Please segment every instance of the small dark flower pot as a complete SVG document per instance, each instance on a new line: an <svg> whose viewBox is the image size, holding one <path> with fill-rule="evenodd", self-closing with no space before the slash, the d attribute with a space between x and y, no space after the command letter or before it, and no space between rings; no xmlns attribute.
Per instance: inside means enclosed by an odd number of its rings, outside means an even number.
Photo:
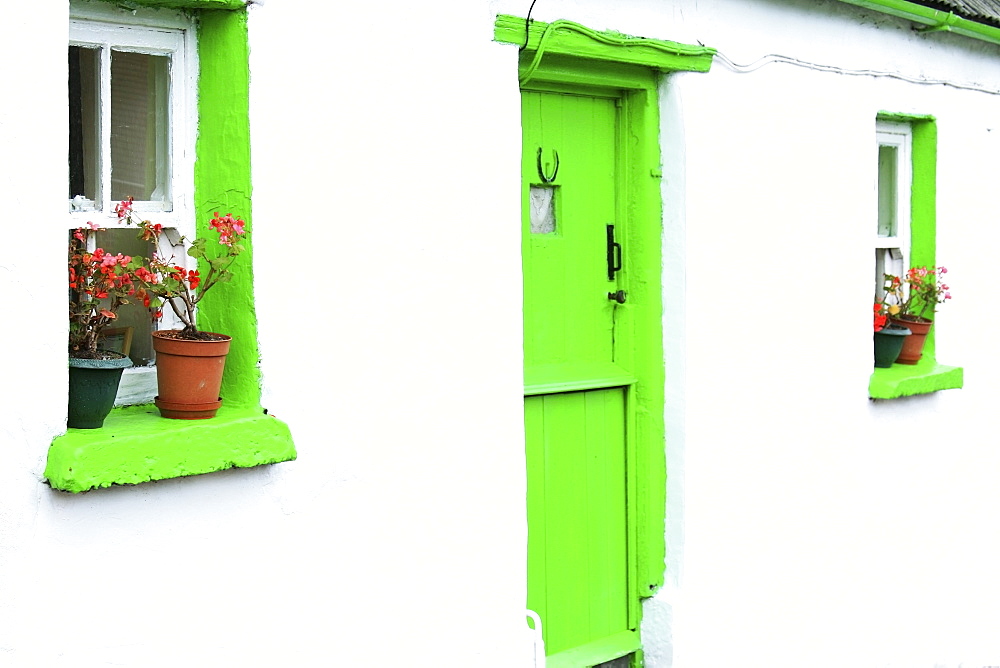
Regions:
<svg viewBox="0 0 1000 668"><path fill-rule="evenodd" d="M881 331L874 332L874 366L880 368L889 368L895 363L900 354L907 337L911 335L911 330L894 325L885 326Z"/></svg>
<svg viewBox="0 0 1000 668"><path fill-rule="evenodd" d="M72 428L91 429L102 427L105 419L112 409L122 374L124 369L133 366L130 359L117 353L105 353L116 357L105 359L97 359L69 358L69 385L67 425Z"/></svg>

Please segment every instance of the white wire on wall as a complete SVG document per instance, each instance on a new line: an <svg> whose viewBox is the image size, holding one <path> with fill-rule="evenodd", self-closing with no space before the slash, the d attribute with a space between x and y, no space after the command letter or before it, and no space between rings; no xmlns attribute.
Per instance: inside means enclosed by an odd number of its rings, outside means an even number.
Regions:
<svg viewBox="0 0 1000 668"><path fill-rule="evenodd" d="M867 69L852 69L806 61L792 57L775 54L768 54L747 65L741 65L734 62L721 52L716 52L715 58L734 73L751 73L769 64L780 63L820 71L852 76L860 76L890 78L921 85L939 85L964 90L994 95L1000 95L1000 90L972 84L960 83L944 79L937 79L907 75L902 73Z"/></svg>

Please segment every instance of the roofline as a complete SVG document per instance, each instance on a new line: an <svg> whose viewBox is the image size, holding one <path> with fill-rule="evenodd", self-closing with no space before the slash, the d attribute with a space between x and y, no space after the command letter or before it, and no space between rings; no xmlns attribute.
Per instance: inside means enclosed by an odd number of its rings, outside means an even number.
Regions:
<svg viewBox="0 0 1000 668"><path fill-rule="evenodd" d="M1000 28L961 17L952 12L946 12L934 9L906 0L839 0L846 3L909 20L923 25L921 32L946 31L993 44L1000 45Z"/></svg>

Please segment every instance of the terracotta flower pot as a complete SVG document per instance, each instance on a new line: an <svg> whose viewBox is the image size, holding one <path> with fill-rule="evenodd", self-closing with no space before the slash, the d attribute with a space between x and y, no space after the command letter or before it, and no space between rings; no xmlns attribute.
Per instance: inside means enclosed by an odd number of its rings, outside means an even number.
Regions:
<svg viewBox="0 0 1000 668"><path fill-rule="evenodd" d="M132 366L131 359L119 353L106 353L113 358L99 359L69 358L69 381L67 426L72 428L91 429L102 427L105 419L113 407L123 370Z"/></svg>
<svg viewBox="0 0 1000 668"><path fill-rule="evenodd" d="M927 335L934 321L920 317L914 317L917 319L907 319L891 318L890 322L894 325L907 328L912 332L911 336L905 338L901 353L897 359L897 363L915 365L920 361Z"/></svg>
<svg viewBox="0 0 1000 668"><path fill-rule="evenodd" d="M218 340L191 340L178 338L179 330L164 330L153 333L153 345L156 355L158 394L154 402L163 417L178 419L204 419L214 417L223 400L219 395L226 357L229 351L231 340L230 336L205 332Z"/></svg>

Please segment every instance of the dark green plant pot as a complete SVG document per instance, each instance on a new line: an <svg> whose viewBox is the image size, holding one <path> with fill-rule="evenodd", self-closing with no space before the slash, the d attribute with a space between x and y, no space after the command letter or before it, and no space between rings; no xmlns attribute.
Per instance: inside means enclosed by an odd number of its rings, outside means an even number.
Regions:
<svg viewBox="0 0 1000 668"><path fill-rule="evenodd" d="M95 359L69 358L69 392L67 425L72 428L91 429L102 427L105 419L112 409L122 374L124 369L132 366L131 360L124 356L107 359ZM121 355L118 353L106 353L110 355Z"/></svg>
<svg viewBox="0 0 1000 668"><path fill-rule="evenodd" d="M878 368L890 368L899 356L906 338L912 334L909 329L893 325L889 325L878 332L874 332L874 366Z"/></svg>

